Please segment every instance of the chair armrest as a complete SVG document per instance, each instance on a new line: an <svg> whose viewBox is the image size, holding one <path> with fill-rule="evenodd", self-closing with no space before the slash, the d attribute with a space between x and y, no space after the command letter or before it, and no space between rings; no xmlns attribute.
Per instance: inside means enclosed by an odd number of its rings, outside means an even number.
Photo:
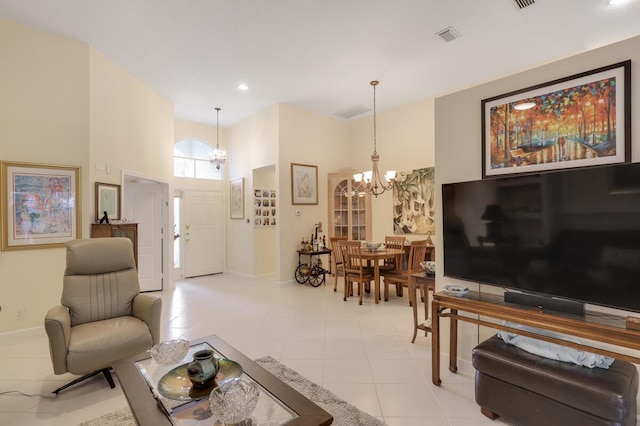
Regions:
<svg viewBox="0 0 640 426"><path fill-rule="evenodd" d="M156 295L139 293L133 300L133 315L146 323L150 329L154 345L160 342L160 322L162 302L161 298Z"/></svg>
<svg viewBox="0 0 640 426"><path fill-rule="evenodd" d="M59 305L50 309L46 314L44 324L49 341L50 356L55 374L63 374L67 372L67 356L70 337L71 321L70 315L67 309L63 306Z"/></svg>

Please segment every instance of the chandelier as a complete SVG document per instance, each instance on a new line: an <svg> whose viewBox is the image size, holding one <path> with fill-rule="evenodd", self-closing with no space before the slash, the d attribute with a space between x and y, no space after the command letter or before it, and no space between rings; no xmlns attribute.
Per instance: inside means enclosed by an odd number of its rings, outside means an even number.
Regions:
<svg viewBox="0 0 640 426"><path fill-rule="evenodd" d="M376 197L387 191L392 189L392 182L395 177L396 173L395 171L387 171L384 175L384 181L379 172L379 156L376 149L377 148L376 119L376 86L380 83L374 80L369 83L373 88L373 136L374 148L373 153L371 156L372 166L372 170L361 173L354 174L353 177L356 182L360 182L364 181L364 189L365 193L372 195Z"/></svg>
<svg viewBox="0 0 640 426"><path fill-rule="evenodd" d="M215 108L216 112L216 148L210 156L210 160L209 160L211 164L215 165L216 169L220 170L221 166L225 164L226 160L226 155L225 151L220 149L219 144L219 112L222 108L217 107Z"/></svg>

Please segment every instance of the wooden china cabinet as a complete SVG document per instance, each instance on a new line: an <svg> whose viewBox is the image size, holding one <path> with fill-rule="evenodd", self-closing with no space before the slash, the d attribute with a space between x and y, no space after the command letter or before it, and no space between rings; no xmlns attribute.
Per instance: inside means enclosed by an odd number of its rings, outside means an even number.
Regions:
<svg viewBox="0 0 640 426"><path fill-rule="evenodd" d="M371 201L371 196L364 193L364 187L359 183L354 181L352 175L344 174L329 174L328 179L328 184L329 192L328 197L329 236L343 236L350 240L371 240L372 236Z"/></svg>

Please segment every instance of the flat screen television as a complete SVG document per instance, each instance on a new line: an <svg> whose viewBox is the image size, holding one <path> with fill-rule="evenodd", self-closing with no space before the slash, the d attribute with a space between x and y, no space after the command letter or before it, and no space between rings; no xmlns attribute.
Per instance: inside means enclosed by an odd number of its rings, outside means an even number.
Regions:
<svg viewBox="0 0 640 426"><path fill-rule="evenodd" d="M443 184L442 190L443 212L443 245L444 275L452 278L497 286L543 297L560 298L626 310L640 312L640 163L634 163L547 172L539 174Z"/></svg>

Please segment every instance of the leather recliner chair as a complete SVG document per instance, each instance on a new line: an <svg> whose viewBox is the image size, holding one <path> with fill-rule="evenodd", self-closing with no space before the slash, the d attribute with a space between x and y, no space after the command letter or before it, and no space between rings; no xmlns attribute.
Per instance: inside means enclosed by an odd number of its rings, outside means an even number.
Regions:
<svg viewBox="0 0 640 426"><path fill-rule="evenodd" d="M61 304L49 310L44 322L49 341L50 353L55 374L71 373L83 376L55 390L55 394L81 381L98 374L103 373L111 388L115 387L110 371L112 362L144 352L159 341L160 327L161 299L158 295L141 294L131 240L116 237L75 240L66 243L66 268L64 276Z"/></svg>

